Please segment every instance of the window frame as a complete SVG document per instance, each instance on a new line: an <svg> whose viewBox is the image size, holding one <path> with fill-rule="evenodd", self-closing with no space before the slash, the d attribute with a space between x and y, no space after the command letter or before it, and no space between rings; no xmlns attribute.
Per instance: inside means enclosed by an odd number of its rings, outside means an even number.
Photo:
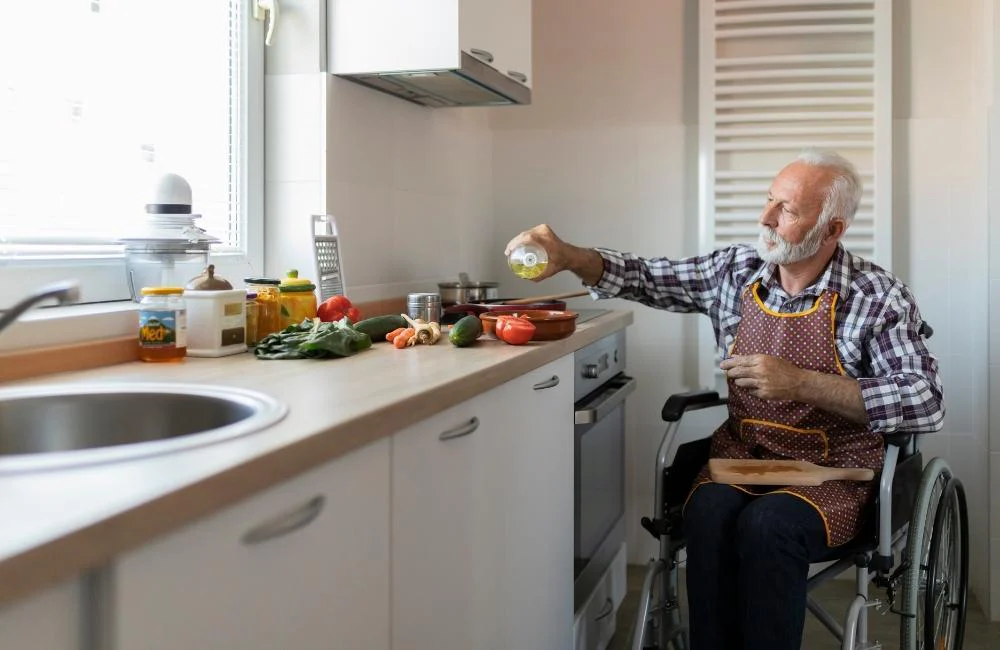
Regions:
<svg viewBox="0 0 1000 650"><path fill-rule="evenodd" d="M242 0L242 18L246 36L240 42L241 76L239 135L241 206L240 216L241 238L239 250L212 252L211 259L220 276L236 281L251 273L263 271L264 240L264 96L265 52L263 24L253 17L254 0ZM121 302L123 311L131 312L132 306L125 278L124 254L93 258L81 254L37 259L0 258L0 309L8 307L38 288L47 284L72 278L79 279L81 284L81 303Z"/></svg>

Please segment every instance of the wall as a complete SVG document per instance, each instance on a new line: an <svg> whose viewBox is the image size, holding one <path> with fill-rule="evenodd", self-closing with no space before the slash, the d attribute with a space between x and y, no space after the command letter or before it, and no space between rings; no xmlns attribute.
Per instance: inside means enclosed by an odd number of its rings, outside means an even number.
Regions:
<svg viewBox="0 0 1000 650"><path fill-rule="evenodd" d="M647 2L637 0L609 3L598 0L535 0L533 20L533 62L534 84L532 105L511 110L494 110L490 118L494 134L494 249L500 250L517 232L543 222L551 225L557 234L578 245L617 247L645 255L682 255L696 248L696 75L697 2ZM638 378L638 389L628 404L627 459L628 494L626 518L631 562L643 562L654 553L653 541L639 526L639 517L650 514L654 455L663 427L658 411L666 395L683 389L696 374L692 359L686 360L685 351L693 346L696 325L689 318L616 300L605 306L634 310L635 322L628 335L628 370ZM494 276L502 281L502 293L519 296L554 293L580 288L574 277L566 274L535 285L512 276L501 256L494 264ZM591 300L582 297L570 303L585 308Z"/></svg>
<svg viewBox="0 0 1000 650"><path fill-rule="evenodd" d="M661 3L550 0L534 2L534 97L532 107L493 112L494 146L494 248L500 248L519 231L545 221L573 244L617 247L644 255L689 255L697 250L696 152L697 3L691 0ZM928 344L941 360L948 412L944 433L925 438L925 450L948 459L968 486L971 508L973 593L987 603L987 362L982 352L987 346L987 273L985 48L989 22L983 0L942 3L931 0L897 0L894 4L894 134L896 145L894 244L897 274L910 284L936 334ZM629 406L628 461L630 562L643 562L656 552L651 538L639 528L638 518L651 512L654 453L663 429L658 413L666 395L698 385L690 349L695 343L693 318L612 301L615 307L635 309L635 325L629 332L629 367L641 386ZM554 278L537 287L512 278L499 259L493 268L509 294L548 293L578 287L573 277Z"/></svg>
<svg viewBox="0 0 1000 650"><path fill-rule="evenodd" d="M348 295L354 300L373 300L397 296L416 290L436 290L437 281L456 279L461 270L478 279L486 275L490 230L492 155L487 110L478 108L437 110L424 108L322 73L324 65L325 19L322 2L315 0L285 0L273 47L268 53L266 78L265 269L269 275L283 274L287 268L299 268L306 277L314 276L309 215L326 212L336 216L342 240L344 271Z"/></svg>
<svg viewBox="0 0 1000 650"><path fill-rule="evenodd" d="M988 324L985 305L988 299L987 139L986 116L988 77L987 53L992 27L987 2L972 0L942 4L931 0L897 0L894 4L894 76L895 210L894 233L897 273L913 287L926 320L936 329L928 345L940 359L947 411L943 433L924 437L922 446L925 456L943 456L966 485L970 512L971 589L985 609L999 601L989 598L989 531L987 366ZM999 567L992 562L994 575Z"/></svg>

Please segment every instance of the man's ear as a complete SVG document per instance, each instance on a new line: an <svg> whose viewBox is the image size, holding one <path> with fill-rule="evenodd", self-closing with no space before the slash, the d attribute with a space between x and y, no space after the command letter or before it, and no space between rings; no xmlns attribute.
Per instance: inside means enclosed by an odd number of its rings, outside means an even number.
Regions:
<svg viewBox="0 0 1000 650"><path fill-rule="evenodd" d="M827 234L828 238L836 240L840 238L843 235L847 228L846 223L843 219L833 219L828 225L828 229Z"/></svg>

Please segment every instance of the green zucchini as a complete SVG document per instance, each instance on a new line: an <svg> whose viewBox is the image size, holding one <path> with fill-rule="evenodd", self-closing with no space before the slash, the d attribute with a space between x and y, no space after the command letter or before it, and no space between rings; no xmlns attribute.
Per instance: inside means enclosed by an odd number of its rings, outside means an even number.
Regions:
<svg viewBox="0 0 1000 650"><path fill-rule="evenodd" d="M369 335L373 342L385 342L387 334L399 328L404 328L409 326L402 316L398 315L374 316L363 320L353 325L354 329Z"/></svg>
<svg viewBox="0 0 1000 650"><path fill-rule="evenodd" d="M449 333L449 339L452 344L458 347L465 347L473 344L483 332L482 324L478 316L469 315L464 317L454 324Z"/></svg>

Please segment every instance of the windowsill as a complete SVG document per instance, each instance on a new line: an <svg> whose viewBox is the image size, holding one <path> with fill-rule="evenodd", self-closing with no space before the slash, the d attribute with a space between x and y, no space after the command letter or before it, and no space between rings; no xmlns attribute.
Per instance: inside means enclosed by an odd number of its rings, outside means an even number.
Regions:
<svg viewBox="0 0 1000 650"><path fill-rule="evenodd" d="M0 352L64 345L132 335L136 332L136 311L138 305L130 301L111 302L39 308L23 314L19 319L0 334Z"/></svg>

